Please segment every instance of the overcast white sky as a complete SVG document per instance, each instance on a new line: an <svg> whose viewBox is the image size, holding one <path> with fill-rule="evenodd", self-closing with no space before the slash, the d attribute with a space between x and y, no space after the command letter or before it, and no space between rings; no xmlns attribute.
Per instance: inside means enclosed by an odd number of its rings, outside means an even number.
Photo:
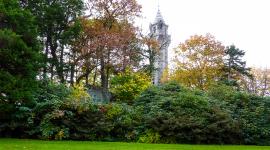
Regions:
<svg viewBox="0 0 270 150"><path fill-rule="evenodd" d="M221 41L225 45L235 44L239 48L246 51L245 59L247 62L248 66L265 67L270 67L270 0L159 0L160 8L162 14L165 21L169 26L169 32L172 37L172 42L170 46L169 51L176 47L181 42L183 42L191 36L197 34L204 35L209 33L215 36L217 40ZM149 23L154 21L158 7L158 0L137 0L142 6L142 18L138 19L137 24L143 28L145 33L148 31Z"/></svg>

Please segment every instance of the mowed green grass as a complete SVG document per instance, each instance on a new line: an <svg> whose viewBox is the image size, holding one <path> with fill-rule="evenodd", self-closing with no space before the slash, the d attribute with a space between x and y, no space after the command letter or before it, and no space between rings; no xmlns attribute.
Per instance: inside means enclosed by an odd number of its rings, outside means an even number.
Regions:
<svg viewBox="0 0 270 150"><path fill-rule="evenodd" d="M270 150L270 147L264 146L231 146L209 145L194 145L162 144L147 144L131 143L109 142L90 142L68 141L50 141L30 140L8 139L0 139L0 150Z"/></svg>

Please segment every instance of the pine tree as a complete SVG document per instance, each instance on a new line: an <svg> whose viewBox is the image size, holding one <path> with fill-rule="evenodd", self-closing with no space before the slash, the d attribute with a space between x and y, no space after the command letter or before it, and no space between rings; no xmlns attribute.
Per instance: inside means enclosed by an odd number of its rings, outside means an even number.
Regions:
<svg viewBox="0 0 270 150"><path fill-rule="evenodd" d="M37 40L36 27L34 24L34 19L30 12L24 9L22 9L18 0L0 0L0 27L1 25L0 34L0 120L2 128L9 128L14 130L20 126L21 121L25 123L25 115L30 112L30 108L34 105L35 102L33 98L34 92L36 88L36 78L40 64L41 60L40 53L39 44ZM1 135L1 129L0 132Z"/></svg>
<svg viewBox="0 0 270 150"><path fill-rule="evenodd" d="M223 69L225 73L226 77L225 78L226 82L230 84L231 85L237 85L237 83L236 83L240 78L242 76L251 77L250 70L250 68L246 67L246 61L243 61L243 57L245 54L245 52L244 51L237 48L233 45L229 46L228 46L225 51L226 55L224 69Z"/></svg>

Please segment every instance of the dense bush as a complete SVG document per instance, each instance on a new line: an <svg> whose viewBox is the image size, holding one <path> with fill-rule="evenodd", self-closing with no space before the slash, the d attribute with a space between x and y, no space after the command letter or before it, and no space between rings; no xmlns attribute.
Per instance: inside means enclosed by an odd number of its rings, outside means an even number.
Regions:
<svg viewBox="0 0 270 150"><path fill-rule="evenodd" d="M139 119L140 115L137 114L133 107L126 104L117 103L105 104L94 104L90 96L82 86L69 87L59 84L47 83L42 85L36 97L38 102L33 113L33 126L30 132L33 137L38 137L42 139L54 139L59 140L63 139L84 140L101 140L112 141L121 140L130 141L136 138L135 126L140 123L135 121Z"/></svg>
<svg viewBox="0 0 270 150"><path fill-rule="evenodd" d="M144 114L142 126L145 126L145 134L143 134L139 141L147 141L145 137L155 140L149 140L149 141L167 143L228 143L239 144L241 139L240 134L240 127L237 121L233 119L229 113L223 110L217 105L211 103L208 97L201 91L190 90L173 83L171 83L163 86L153 87L145 91L137 101L136 107L141 107Z"/></svg>
<svg viewBox="0 0 270 150"><path fill-rule="evenodd" d="M0 131L1 137L7 132L6 136L10 136L56 140L68 139L73 140L116 141L134 141L146 143L172 143L221 144L252 144L269 145L270 137L270 102L269 98L260 97L233 90L231 87L221 85L215 86L207 92L189 89L174 83L170 83L159 86L153 86L144 91L135 101L133 105L122 103L97 104L92 101L91 97L86 91L83 86L68 87L64 85L47 82L39 83L40 86L34 96L36 103L29 109L25 109L24 117L27 123L22 125L18 124L16 130L2 128L3 123ZM17 132L20 128L22 132Z"/></svg>
<svg viewBox="0 0 270 150"><path fill-rule="evenodd" d="M247 93L234 90L230 87L222 85L218 85L213 87L208 93L209 97L211 97L213 101L216 101L222 109L228 111L235 120L238 120L241 128L241 134L244 139L244 144L252 144L269 145L270 143L270 105L270 97L262 97L254 95L247 94Z"/></svg>

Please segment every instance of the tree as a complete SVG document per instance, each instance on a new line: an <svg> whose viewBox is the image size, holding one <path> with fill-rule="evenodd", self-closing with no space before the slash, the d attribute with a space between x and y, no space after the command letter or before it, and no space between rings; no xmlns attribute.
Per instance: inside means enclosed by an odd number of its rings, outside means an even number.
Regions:
<svg viewBox="0 0 270 150"><path fill-rule="evenodd" d="M242 89L254 94L261 96L269 96L270 94L270 70L266 68L267 69L258 68L254 68L250 70L252 71L251 72L252 78L246 77L242 77L241 79L241 83Z"/></svg>
<svg viewBox="0 0 270 150"><path fill-rule="evenodd" d="M84 4L82 0L37 0L28 0L27 7L36 17L36 22L38 25L38 32L44 47L45 60L46 64L43 68L43 77L46 78L49 74L52 79L58 79L62 84L67 80L68 74L70 70L69 65L69 59L73 54L69 50L70 42L80 33L79 27L76 21L82 14Z"/></svg>
<svg viewBox="0 0 270 150"><path fill-rule="evenodd" d="M151 80L149 76L145 73L141 72L133 72L132 70L128 69L124 72L120 73L116 76L112 78L111 83L111 91L114 95L117 101L124 102L128 102L126 103L132 104L137 97L146 89L151 85Z"/></svg>
<svg viewBox="0 0 270 150"><path fill-rule="evenodd" d="M87 5L91 15L95 18L104 20L104 25L108 28L110 28L113 22L117 20L126 21L126 20L133 21L134 17L138 16L140 15L141 7L137 2L136 0L88 0L88 5Z"/></svg>
<svg viewBox="0 0 270 150"><path fill-rule="evenodd" d="M213 83L219 80L222 76L222 69L224 65L223 60L225 53L224 46L211 35L207 34L206 36L197 35L193 36L184 43L180 44L180 46L174 51L177 55L175 58L176 68L172 75L172 80L175 80L189 87L196 87L202 89L206 89Z"/></svg>
<svg viewBox="0 0 270 150"><path fill-rule="evenodd" d="M77 47L80 57L80 63L81 61L85 70L81 70L81 74L76 81L80 81L84 77L88 83L88 78L90 73L94 73L94 84L95 84L97 76L100 77L100 84L103 90L107 92L109 85L109 80L112 74L117 74L117 73L125 70L129 66L134 66L138 65L139 54L138 41L136 33L136 28L132 25L134 18L140 13L140 7L135 0L88 0L88 6L90 14L90 18L85 20L83 24L83 32L81 35L82 40L78 40Z"/></svg>
<svg viewBox="0 0 270 150"><path fill-rule="evenodd" d="M115 22L111 28L111 29L104 28L102 20L96 19L91 20L83 20L83 32L80 39L76 42L74 47L78 52L78 58L76 63L83 65L79 68L82 68L76 82L80 82L84 78L88 85L89 76L91 73L94 74L93 79L93 86L97 80L96 78L100 76L101 86L104 90L107 90L110 76L118 73L125 70L129 66L133 67L138 66L140 57L138 42L136 35L136 29L130 23L124 22Z"/></svg>
<svg viewBox="0 0 270 150"><path fill-rule="evenodd" d="M226 77L228 82L232 83L236 83L242 77L240 76L244 76L251 77L250 70L251 69L246 67L246 62L242 60L242 58L245 54L245 52L244 51L237 48L233 45L229 46L228 46L225 51L226 56L225 61L224 69Z"/></svg>
<svg viewBox="0 0 270 150"><path fill-rule="evenodd" d="M156 69L154 64L156 60L156 58L160 50L160 47L158 42L153 36L152 34L149 38L149 36L143 36L142 34L141 39L142 46L141 46L143 50L142 51L142 55L146 64L144 64L144 70L146 70L149 74L149 75L153 76L153 74Z"/></svg>
<svg viewBox="0 0 270 150"><path fill-rule="evenodd" d="M37 34L36 29L37 27L34 23L34 16L28 11L20 7L19 0L0 0L0 48L0 116L1 128L7 130L7 134L12 134L11 131L16 130L16 134L21 134L27 126L26 125L26 116L30 114L32 108L35 103L33 96L36 88L36 76L42 61L40 53L39 44L37 40ZM0 130L1 135L1 129Z"/></svg>

